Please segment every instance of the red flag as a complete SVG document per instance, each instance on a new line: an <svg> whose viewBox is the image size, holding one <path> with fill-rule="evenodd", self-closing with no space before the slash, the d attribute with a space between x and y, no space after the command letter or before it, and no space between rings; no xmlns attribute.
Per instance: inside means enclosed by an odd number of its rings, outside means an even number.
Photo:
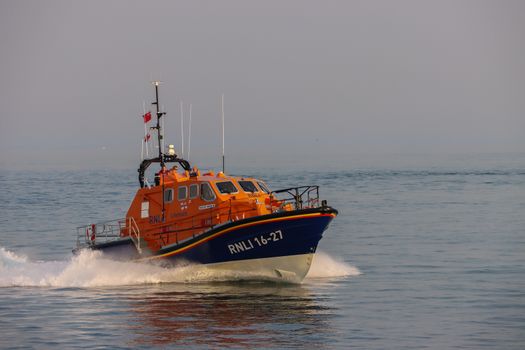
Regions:
<svg viewBox="0 0 525 350"><path fill-rule="evenodd" d="M150 121L151 119L151 113L149 110L147 113L143 115L144 123L146 123Z"/></svg>
<svg viewBox="0 0 525 350"><path fill-rule="evenodd" d="M151 136L149 133L144 137L144 141L146 142L149 141L149 140Z"/></svg>

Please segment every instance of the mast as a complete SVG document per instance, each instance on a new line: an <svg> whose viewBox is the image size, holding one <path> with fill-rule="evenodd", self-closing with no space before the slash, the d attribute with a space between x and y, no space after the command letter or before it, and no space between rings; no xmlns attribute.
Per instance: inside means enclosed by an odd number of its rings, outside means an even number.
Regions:
<svg viewBox="0 0 525 350"><path fill-rule="evenodd" d="M164 154L163 149L163 132L162 134L163 125L160 118L166 114L166 112L161 112L159 101L159 95L158 88L161 82L159 81L153 81L152 84L155 85L155 101L151 104L156 106L157 124L149 128L152 129L157 130L157 141L159 150L158 153L158 157L153 158L142 159L141 163L138 170L139 176L139 184L142 189L146 183L145 176L145 172L152 163L160 163L162 169L156 175L164 177L165 173L166 163L172 162L176 162L180 164L184 170L191 171L191 165L187 160L180 158L175 154ZM162 189L164 193L164 181L162 181ZM164 196L162 196L163 200L163 214L164 212Z"/></svg>
<svg viewBox="0 0 525 350"><path fill-rule="evenodd" d="M162 141L163 137L161 127L160 118L166 113L160 111L159 102L159 98L158 87L161 81L154 81L153 83L155 86L155 92L156 100L152 104L156 105L157 123L156 129L157 129L158 142L159 152L159 157L161 168L159 172L162 177L162 191L161 195L162 201L162 217L161 219L163 223L165 220L165 209L164 186L164 173L165 167L164 156L162 146Z"/></svg>
<svg viewBox="0 0 525 350"><path fill-rule="evenodd" d="M155 85L155 93L156 101L151 103L156 106L157 123L156 127L152 127L157 130L158 148L159 152L159 156L161 167L162 169L165 166L163 157L162 142L161 142L163 137L162 135L160 119L165 113L160 111L159 99L159 95L158 88L160 84L160 81L155 81L151 83Z"/></svg>

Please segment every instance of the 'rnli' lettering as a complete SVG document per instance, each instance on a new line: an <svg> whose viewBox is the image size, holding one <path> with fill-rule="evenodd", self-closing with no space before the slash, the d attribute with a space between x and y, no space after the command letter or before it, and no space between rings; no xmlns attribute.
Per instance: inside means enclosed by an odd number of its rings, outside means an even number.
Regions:
<svg viewBox="0 0 525 350"><path fill-rule="evenodd" d="M272 243L279 241L283 239L283 234L281 230L277 230L277 231L266 234L261 235L251 238L253 239L248 239L236 242L227 246L230 254L236 254L247 251L253 249L257 247L263 247L267 246Z"/></svg>

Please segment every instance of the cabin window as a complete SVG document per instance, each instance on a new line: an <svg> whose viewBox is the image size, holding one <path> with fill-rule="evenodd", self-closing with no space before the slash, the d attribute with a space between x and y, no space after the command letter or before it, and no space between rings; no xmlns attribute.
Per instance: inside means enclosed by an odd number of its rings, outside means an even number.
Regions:
<svg viewBox="0 0 525 350"><path fill-rule="evenodd" d="M196 184L191 184L189 188L189 197L190 199L194 199L198 197L198 185Z"/></svg>
<svg viewBox="0 0 525 350"><path fill-rule="evenodd" d="M252 192L250 193L258 192L258 190L253 182L251 181L243 180L245 181L238 181L239 184L245 192Z"/></svg>
<svg viewBox="0 0 525 350"><path fill-rule="evenodd" d="M225 194L237 193L238 191L234 184L230 181L225 181L223 182L217 182L216 185L220 193Z"/></svg>
<svg viewBox="0 0 525 350"><path fill-rule="evenodd" d="M262 190L265 192L269 194L271 192L268 187L267 187L265 183L259 181L258 183L257 181L257 183L261 189Z"/></svg>
<svg viewBox="0 0 525 350"><path fill-rule="evenodd" d="M141 218L148 218L149 216L149 202L147 201L145 201L141 203Z"/></svg>
<svg viewBox="0 0 525 350"><path fill-rule="evenodd" d="M187 188L186 186L182 186L178 188L178 199L179 201L184 200L187 198Z"/></svg>
<svg viewBox="0 0 525 350"><path fill-rule="evenodd" d="M164 190L164 202L166 202L168 203L173 201L173 189L171 188L169 188Z"/></svg>
<svg viewBox="0 0 525 350"><path fill-rule="evenodd" d="M209 183L203 183L200 185L200 189L201 195L200 193L201 199L202 199L206 201L214 201L216 197Z"/></svg>

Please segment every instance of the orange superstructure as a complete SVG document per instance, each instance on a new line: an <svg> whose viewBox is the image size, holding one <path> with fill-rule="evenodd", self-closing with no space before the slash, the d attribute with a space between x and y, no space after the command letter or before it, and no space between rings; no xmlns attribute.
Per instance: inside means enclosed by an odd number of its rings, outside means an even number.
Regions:
<svg viewBox="0 0 525 350"><path fill-rule="evenodd" d="M187 240L214 226L251 217L264 215L279 211L291 210L293 207L278 200L271 194L263 181L252 178L228 176L221 172L216 173L210 172L201 175L199 170L195 168L190 171L178 172L177 167L158 172L156 185L139 189L127 213L126 218L134 218L143 238L151 252L157 251L165 246ZM122 236L129 235L128 229L122 229Z"/></svg>

